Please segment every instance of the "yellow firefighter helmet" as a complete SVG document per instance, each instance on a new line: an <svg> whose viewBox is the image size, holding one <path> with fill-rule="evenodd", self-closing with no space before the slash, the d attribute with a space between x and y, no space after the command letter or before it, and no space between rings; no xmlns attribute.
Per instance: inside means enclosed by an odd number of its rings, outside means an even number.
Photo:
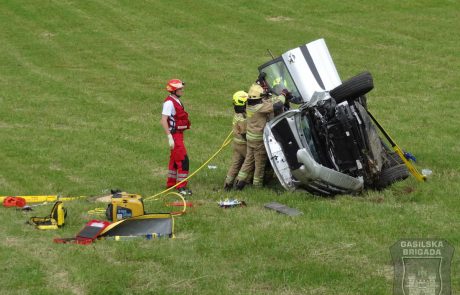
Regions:
<svg viewBox="0 0 460 295"><path fill-rule="evenodd" d="M245 106L249 94L244 91L241 90L236 92L233 95L233 105L236 106Z"/></svg>
<svg viewBox="0 0 460 295"><path fill-rule="evenodd" d="M250 88L249 87L248 95L248 99L257 99L261 98L261 97L264 92L264 90L260 85L256 84L252 84Z"/></svg>

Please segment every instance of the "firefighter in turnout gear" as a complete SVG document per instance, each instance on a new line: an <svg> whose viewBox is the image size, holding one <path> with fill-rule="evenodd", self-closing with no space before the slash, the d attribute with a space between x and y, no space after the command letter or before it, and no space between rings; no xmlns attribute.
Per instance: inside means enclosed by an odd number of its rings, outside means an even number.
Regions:
<svg viewBox="0 0 460 295"><path fill-rule="evenodd" d="M267 155L263 140L263 130L267 122L272 118L274 113L280 110L282 111L285 100L284 96L280 96L272 97L265 95L264 89L260 85L255 83L250 88L248 92L248 97L246 110L247 116L247 131L246 135L247 143L247 152L245 160L242 167L239 172L237 178L236 188L242 190L249 180L249 173L254 166L253 186L260 187L263 185L264 172L267 159Z"/></svg>
<svg viewBox="0 0 460 295"><path fill-rule="evenodd" d="M234 181L246 157L247 148L246 141L246 104L248 96L246 92L241 90L234 93L233 98L234 115L232 123L233 127L233 143L232 162L227 174L224 185L224 190L231 190L234 184Z"/></svg>
<svg viewBox="0 0 460 295"><path fill-rule="evenodd" d="M172 79L167 83L166 90L170 93L163 102L162 117L160 122L167 136L168 142L170 149L170 156L168 168L167 188L174 186L188 177L189 171L189 160L184 142L184 131L190 128L191 124L182 102L180 98L183 94L185 83L177 79ZM193 193L187 187L187 181L178 184L176 188L181 195L188 196Z"/></svg>

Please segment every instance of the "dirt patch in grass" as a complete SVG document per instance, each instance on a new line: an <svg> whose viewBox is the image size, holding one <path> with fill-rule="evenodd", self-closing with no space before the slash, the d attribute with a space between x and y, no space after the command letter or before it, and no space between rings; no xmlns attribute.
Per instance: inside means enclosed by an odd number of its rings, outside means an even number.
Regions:
<svg viewBox="0 0 460 295"><path fill-rule="evenodd" d="M273 16L271 17L267 17L266 20L272 22L277 22L292 21L293 19L289 17L281 16Z"/></svg>
<svg viewBox="0 0 460 295"><path fill-rule="evenodd" d="M399 195L407 195L412 193L416 191L417 190L413 187L407 186L405 187L400 188L395 192Z"/></svg>

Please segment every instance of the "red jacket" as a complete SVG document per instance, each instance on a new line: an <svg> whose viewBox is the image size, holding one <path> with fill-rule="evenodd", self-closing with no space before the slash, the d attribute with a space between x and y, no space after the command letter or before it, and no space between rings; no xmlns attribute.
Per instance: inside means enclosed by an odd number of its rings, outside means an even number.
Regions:
<svg viewBox="0 0 460 295"><path fill-rule="evenodd" d="M178 132L182 132L186 129L190 129L191 123L188 117L188 113L185 110L183 106L176 101L177 100L170 96L168 96L165 100L164 102L168 101L172 102L175 110L175 114L173 117L174 120L171 120L171 118L168 118L168 124L171 129L171 133Z"/></svg>

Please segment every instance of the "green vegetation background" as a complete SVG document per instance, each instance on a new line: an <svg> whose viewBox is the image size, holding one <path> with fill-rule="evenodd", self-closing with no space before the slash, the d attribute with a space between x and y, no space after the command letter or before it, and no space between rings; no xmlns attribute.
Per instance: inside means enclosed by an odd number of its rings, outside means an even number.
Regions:
<svg viewBox="0 0 460 295"><path fill-rule="evenodd" d="M325 39L343 81L367 69L374 75L375 88L368 96L369 108L401 146L416 155L419 168L430 168L434 173L426 184L411 178L383 191L325 199L300 192L287 193L278 185L258 190L250 188L240 193L224 193L221 189L230 157L229 147L210 163L218 169L205 168L190 181L195 206L189 213L176 219L176 239L126 242L101 241L89 246L52 244L53 237L73 237L88 220L101 217L88 215L86 211L102 205L85 201L67 202L69 216L65 227L57 231L39 231L23 223L32 215L46 216L51 206L40 206L32 213L0 208L0 294L392 294L393 270L389 247L400 238L442 238L458 249L460 240L459 197L459 50L460 5L458 1L261 1L165 1L161 0L131 1L124 0L54 1L4 0L0 5L0 195L60 194L65 196L102 195L113 187L150 197L164 188L168 155L167 141L159 123L165 81L179 77L187 82L184 101L194 123L186 138L192 172L217 150L230 130L232 114L231 95L237 90L246 89L257 76L257 67L270 59L267 48L275 55L319 38ZM294 219L262 208L272 200L302 210L304 214ZM219 209L216 202L227 197L245 200L249 207L229 210ZM452 287L454 295L460 288L460 269L456 252L452 265ZM146 203L146 211L157 211L155 202Z"/></svg>

